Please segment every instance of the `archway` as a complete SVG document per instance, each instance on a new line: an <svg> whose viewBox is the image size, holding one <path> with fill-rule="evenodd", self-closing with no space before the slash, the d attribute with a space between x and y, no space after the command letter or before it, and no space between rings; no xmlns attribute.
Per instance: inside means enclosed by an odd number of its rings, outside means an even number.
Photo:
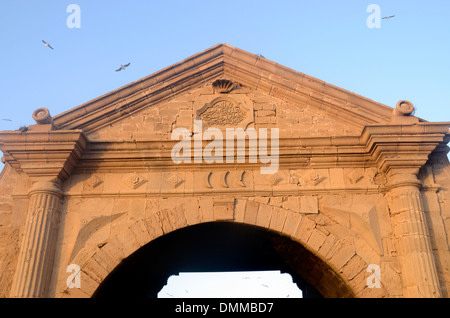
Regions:
<svg viewBox="0 0 450 318"><path fill-rule="evenodd" d="M231 222L209 222L182 228L157 238L142 247L123 260L105 279L99 286L92 297L105 298L109 297L132 298L154 298L167 282L168 278L181 272L247 271L262 270L279 270L290 274L303 293L303 297L353 297L352 291L334 271L318 257L299 244L284 236L264 228L256 226Z"/></svg>

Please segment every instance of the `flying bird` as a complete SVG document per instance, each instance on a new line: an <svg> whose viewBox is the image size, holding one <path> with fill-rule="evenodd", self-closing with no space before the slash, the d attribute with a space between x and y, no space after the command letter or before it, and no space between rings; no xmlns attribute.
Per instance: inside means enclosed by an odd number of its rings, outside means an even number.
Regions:
<svg viewBox="0 0 450 318"><path fill-rule="evenodd" d="M381 18L383 19L387 19L387 20L396 16L394 15L390 16L388 16Z"/></svg>
<svg viewBox="0 0 450 318"><path fill-rule="evenodd" d="M53 49L53 47L48 43L43 40L42 41L45 45L46 46L50 48L51 49Z"/></svg>
<svg viewBox="0 0 450 318"><path fill-rule="evenodd" d="M10 119L1 119L4 121L13 121Z"/></svg>
<svg viewBox="0 0 450 318"><path fill-rule="evenodd" d="M123 70L131 64L129 63L125 65L121 65L119 69L116 69L116 71L120 71Z"/></svg>

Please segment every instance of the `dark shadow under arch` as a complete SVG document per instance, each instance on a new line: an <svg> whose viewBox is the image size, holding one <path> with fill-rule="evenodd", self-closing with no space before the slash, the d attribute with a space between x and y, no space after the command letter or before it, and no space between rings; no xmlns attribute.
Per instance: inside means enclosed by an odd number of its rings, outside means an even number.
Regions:
<svg viewBox="0 0 450 318"><path fill-rule="evenodd" d="M212 222L187 227L164 235L150 242L136 251L120 263L104 280L92 296L96 298L156 298L158 293L167 282L168 278L172 275L177 275L181 272L249 271L276 270L290 274L303 293L303 297L346 297L351 296L351 291L329 267L301 245L285 237L266 229L250 225L228 222Z"/></svg>

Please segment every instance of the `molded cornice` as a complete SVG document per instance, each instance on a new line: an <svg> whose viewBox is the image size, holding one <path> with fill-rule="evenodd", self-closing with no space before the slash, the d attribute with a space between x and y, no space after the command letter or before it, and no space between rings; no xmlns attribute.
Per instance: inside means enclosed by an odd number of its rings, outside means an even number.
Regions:
<svg viewBox="0 0 450 318"><path fill-rule="evenodd" d="M293 70L261 57L233 47L226 44L219 44L169 67L120 88L54 117L54 124L57 129L81 129L86 133L99 129L117 121L141 110L169 100L192 89L197 88L220 77L225 77L233 80L248 88L298 104L306 103L319 110L328 112L331 116L348 124L362 129L363 125L388 122L392 120L392 108L368 99L302 73Z"/></svg>
<svg viewBox="0 0 450 318"><path fill-rule="evenodd" d="M81 130L62 131L32 132L8 131L1 132L0 148L4 154L5 159L17 172L22 172L35 179L52 179L64 181L69 176L76 165L88 143L86 138Z"/></svg>

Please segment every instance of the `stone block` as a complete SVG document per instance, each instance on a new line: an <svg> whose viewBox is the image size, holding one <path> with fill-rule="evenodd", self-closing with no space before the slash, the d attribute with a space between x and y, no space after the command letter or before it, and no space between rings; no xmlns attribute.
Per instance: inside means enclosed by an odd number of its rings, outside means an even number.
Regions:
<svg viewBox="0 0 450 318"><path fill-rule="evenodd" d="M300 214L293 212L288 211L285 222L283 228L282 232L286 235L294 239L296 239L295 235L298 227L302 218Z"/></svg>
<svg viewBox="0 0 450 318"><path fill-rule="evenodd" d="M165 234L170 232L187 226L187 222L184 214L184 210L182 205L176 205L175 207L161 210L157 212L158 216L159 216L162 227Z"/></svg>
<svg viewBox="0 0 450 318"><path fill-rule="evenodd" d="M269 117L255 117L255 124L265 124L272 123L271 118Z"/></svg>
<svg viewBox="0 0 450 318"><path fill-rule="evenodd" d="M353 246L354 245L349 244L349 242L344 242L346 243L340 242L342 243L333 255L329 260L334 266L340 270L355 254L355 250Z"/></svg>
<svg viewBox="0 0 450 318"><path fill-rule="evenodd" d="M258 210L260 204L257 202L250 200L247 201L245 216L244 214L244 222L248 224L256 224Z"/></svg>
<svg viewBox="0 0 450 318"><path fill-rule="evenodd" d="M161 221L158 216L157 211L153 211L155 212L153 213L145 219L143 221L151 238L153 239L160 236L164 234L162 227Z"/></svg>
<svg viewBox="0 0 450 318"><path fill-rule="evenodd" d="M300 210L300 198L297 196L289 196L291 197L287 197L286 199L282 204L282 208L295 212L299 212Z"/></svg>
<svg viewBox="0 0 450 318"><path fill-rule="evenodd" d="M331 234L327 236L325 241L324 242L320 247L318 251L319 254L326 258L334 249L336 245L338 242L337 238L333 235Z"/></svg>
<svg viewBox="0 0 450 318"><path fill-rule="evenodd" d="M193 225L201 223L202 221L200 210L200 207L197 199L193 198L195 199L192 199L184 200L184 212L187 224L189 225Z"/></svg>
<svg viewBox="0 0 450 318"><path fill-rule="evenodd" d="M256 112L256 115L259 117L267 117L274 116L276 115L274 110L260 110Z"/></svg>
<svg viewBox="0 0 450 318"><path fill-rule="evenodd" d="M299 241L304 242L308 242L308 240L316 225L314 221L305 216L303 216L299 225L296 231L295 236Z"/></svg>
<svg viewBox="0 0 450 318"><path fill-rule="evenodd" d="M234 199L225 199L227 200L221 199L223 200L218 200L213 203L214 215L214 220L217 221L226 221L226 220L230 221L234 219Z"/></svg>
<svg viewBox="0 0 450 318"><path fill-rule="evenodd" d="M88 273L89 277L93 279L95 281L100 284L106 277L109 273L106 269L99 264L95 259L91 258L87 263L83 265L82 272L82 274L87 273Z"/></svg>
<svg viewBox="0 0 450 318"><path fill-rule="evenodd" d="M130 221L139 220L143 218L145 218L146 214L145 212L146 200L144 199L134 199L131 201L130 214Z"/></svg>
<svg viewBox="0 0 450 318"><path fill-rule="evenodd" d="M272 214L272 216L270 221L269 228L273 230L278 232L282 232L285 222L288 212L287 210L278 207L274 207Z"/></svg>
<svg viewBox="0 0 450 318"><path fill-rule="evenodd" d="M277 197L271 197L269 203L270 201L270 205L277 207L281 207L283 202L283 197L279 196Z"/></svg>
<svg viewBox="0 0 450 318"><path fill-rule="evenodd" d="M81 271L80 280L81 278L81 287L82 291L90 295L91 295L96 291L99 286L99 283L96 281L91 277L90 277L88 273Z"/></svg>
<svg viewBox="0 0 450 318"><path fill-rule="evenodd" d="M240 222L240 223L244 222L244 218L246 209L247 200L243 199L239 199L235 200L235 209L234 218L235 222Z"/></svg>
<svg viewBox="0 0 450 318"><path fill-rule="evenodd" d="M346 279L349 280L353 279L355 276L363 270L366 270L367 266L367 265L358 255L354 255L344 266L341 270L341 272Z"/></svg>
<svg viewBox="0 0 450 318"><path fill-rule="evenodd" d="M256 225L266 228L269 227L270 222L272 214L273 208L272 206L265 204L260 204L256 221Z"/></svg>
<svg viewBox="0 0 450 318"><path fill-rule="evenodd" d="M299 211L300 213L311 214L316 214L319 212L318 205L318 197L316 196L300 196L300 206Z"/></svg>
<svg viewBox="0 0 450 318"><path fill-rule="evenodd" d="M203 222L210 222L214 220L213 202L213 198L211 197L201 197L203 198L199 198L200 214L201 212Z"/></svg>
<svg viewBox="0 0 450 318"><path fill-rule="evenodd" d="M0 226L6 226L10 225L11 221L11 213L8 213L0 212Z"/></svg>
<svg viewBox="0 0 450 318"><path fill-rule="evenodd" d="M310 235L307 239L307 243L310 248L318 252L320 248L324 243L326 241L327 235L325 234L321 231L317 229L313 229ZM305 242L305 238L308 234L308 228L304 231L304 235L302 235L303 233L301 233L298 235L301 240ZM311 225L308 226L311 228ZM306 223L305 226L306 228Z"/></svg>
<svg viewBox="0 0 450 318"><path fill-rule="evenodd" d="M143 246L152 240L153 238L148 232L148 230L144 221L143 220L139 220L130 226L130 230L134 235L139 244L139 245Z"/></svg>

